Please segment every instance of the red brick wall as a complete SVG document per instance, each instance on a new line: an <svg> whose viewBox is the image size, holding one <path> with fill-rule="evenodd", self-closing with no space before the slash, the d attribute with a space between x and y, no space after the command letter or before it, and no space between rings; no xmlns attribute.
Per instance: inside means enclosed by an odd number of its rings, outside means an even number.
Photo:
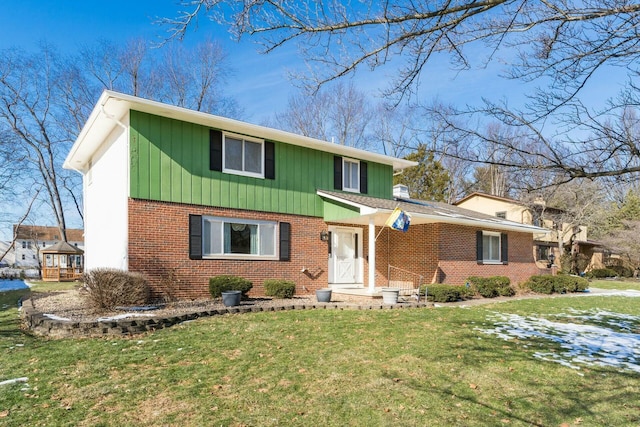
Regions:
<svg viewBox="0 0 640 427"><path fill-rule="evenodd" d="M437 282L451 284L464 284L469 276L487 277L500 275L510 277L512 285L523 282L533 275L545 273L535 265L532 252L533 238L531 233L508 232L508 265L478 265L476 258L476 231L480 230L491 231L500 231L496 230L458 226L450 224L440 224L440 228L438 276Z"/></svg>
<svg viewBox="0 0 640 427"><path fill-rule="evenodd" d="M156 295L166 295L182 299L208 297L208 282L210 277L223 274L239 275L253 282L252 295L264 295L263 281L271 278L293 280L297 285L296 294L303 295L327 286L327 244L320 240L320 231L328 229L322 218L216 208L191 205L129 199L129 270L143 273L147 276ZM188 251L189 235L189 214L289 222L291 226L291 261L235 260L190 260ZM300 271L304 266L317 275L312 277Z"/></svg>
<svg viewBox="0 0 640 427"><path fill-rule="evenodd" d="M531 275L548 273L536 267L532 253L533 240L531 233L508 232L508 245L509 263L505 265L478 265L476 258L476 233L480 228L449 224L424 224L410 226L408 231L404 233L386 228L379 236L376 242L376 264L377 284L386 282L388 264L423 276L423 283L464 284L469 276L477 276L486 277L500 275L509 277L514 284L526 281ZM381 230L377 228L376 235ZM499 231L486 229L485 231Z"/></svg>
<svg viewBox="0 0 640 427"><path fill-rule="evenodd" d="M208 282L211 277L223 274L237 275L253 281L252 295L264 295L263 281L271 278L292 280L297 284L296 295L310 294L328 284L328 266L327 243L320 240L320 232L329 228L322 218L218 208L130 199L129 204L129 270L144 273L148 278L156 294L180 298L195 298L208 297ZM478 265L476 259L476 232L479 228L447 224L412 225L406 233L393 230L376 228L376 286L388 286L388 264L423 276L422 283L464 284L469 276L508 276L514 284L527 280L531 275L546 273L535 266L532 251L532 234L509 232L509 263L505 265ZM291 261L238 260L190 260L188 252L189 214L288 222L291 224ZM364 286L368 287L368 228L363 226ZM304 266L309 270L305 274L301 271Z"/></svg>

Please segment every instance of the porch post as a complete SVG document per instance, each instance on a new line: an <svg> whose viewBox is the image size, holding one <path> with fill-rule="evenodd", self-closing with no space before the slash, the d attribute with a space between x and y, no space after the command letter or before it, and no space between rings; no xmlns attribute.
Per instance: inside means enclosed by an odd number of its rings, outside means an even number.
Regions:
<svg viewBox="0 0 640 427"><path fill-rule="evenodd" d="M376 260L375 229L374 218L372 215L369 219L368 236L368 253L369 257L368 262L368 273L369 289L369 293L373 294L375 291L375 273L376 269L375 266Z"/></svg>

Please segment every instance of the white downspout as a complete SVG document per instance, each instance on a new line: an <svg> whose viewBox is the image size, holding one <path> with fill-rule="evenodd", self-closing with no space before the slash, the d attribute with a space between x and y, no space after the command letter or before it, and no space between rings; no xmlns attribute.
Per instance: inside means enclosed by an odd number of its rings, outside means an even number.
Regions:
<svg viewBox="0 0 640 427"><path fill-rule="evenodd" d="M368 291L371 294L375 293L375 283L376 259L375 230L374 217L370 216L369 220L368 233L368 253L369 257L368 268L368 280L369 284Z"/></svg>

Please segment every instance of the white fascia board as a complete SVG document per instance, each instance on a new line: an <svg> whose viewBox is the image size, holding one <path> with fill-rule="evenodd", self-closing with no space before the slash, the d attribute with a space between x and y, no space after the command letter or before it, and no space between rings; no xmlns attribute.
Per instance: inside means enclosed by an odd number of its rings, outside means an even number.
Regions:
<svg viewBox="0 0 640 427"><path fill-rule="evenodd" d="M310 148L367 161L390 165L397 171L417 165L417 162L397 158L328 142L283 131L197 111L123 94L105 89L64 163L65 168L75 169L87 163L93 146L97 144L95 140L107 135L124 115L131 109L160 116L220 129L253 137L272 140ZM86 144L86 149L81 147Z"/></svg>
<svg viewBox="0 0 640 427"><path fill-rule="evenodd" d="M498 230L520 232L535 234L548 232L546 230L539 227L507 221L497 221L487 220L465 217L459 217L423 214L408 212L411 214L412 219L415 218L426 220L425 222L433 222L453 224L476 227L496 229Z"/></svg>

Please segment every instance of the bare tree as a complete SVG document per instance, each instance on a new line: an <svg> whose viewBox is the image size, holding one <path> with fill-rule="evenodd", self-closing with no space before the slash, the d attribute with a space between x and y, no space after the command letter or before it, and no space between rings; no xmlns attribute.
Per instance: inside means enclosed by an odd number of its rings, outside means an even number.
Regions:
<svg viewBox="0 0 640 427"><path fill-rule="evenodd" d="M164 46L164 51L158 71L158 76L161 81L161 89L153 96L165 102L194 110L237 117L240 111L235 101L224 95L223 90L226 81L233 74L226 61L227 56L220 43L210 39L208 39L192 48L187 48L178 43L172 43Z"/></svg>
<svg viewBox="0 0 640 427"><path fill-rule="evenodd" d="M220 44L211 40L206 40L193 47L186 47L177 42L165 45L162 49L152 48L150 43L143 39L131 39L124 45L119 45L103 40L96 44L83 47L77 60L81 76L88 81L87 86L94 92L104 89L110 89L191 109L241 119L243 112L234 99L224 94L224 87L233 70L228 66L225 52Z"/></svg>
<svg viewBox="0 0 640 427"><path fill-rule="evenodd" d="M543 191L539 191L520 198L541 221L549 220L554 223L554 237L558 243L558 248L561 254L567 254L568 265L571 272L578 273L578 241L585 238L595 228L601 225L604 218L606 202L600 183L588 180L575 180L575 181L547 188ZM570 250L566 253L567 246Z"/></svg>
<svg viewBox="0 0 640 427"><path fill-rule="evenodd" d="M54 221L60 230L62 240L66 240L67 217L75 210L82 219L81 179L78 173L61 169L63 160L90 113L102 89L113 89L161 101L181 100L185 107L221 113L228 111L237 117L242 112L232 101L221 96L224 58L220 50L210 43L198 46L192 51L185 50L180 65L174 64L173 70L191 76L183 83L188 84L185 95L176 95L180 83L162 87L169 79L160 72L168 67L157 67L161 51L149 49L147 41L136 39L121 47L103 41L94 48L85 47L77 57L64 57L45 44L35 54L13 49L0 51L0 183L2 203L12 206L22 206L34 193L35 189L41 189L36 206L44 201L50 209L49 221Z"/></svg>
<svg viewBox="0 0 640 427"><path fill-rule="evenodd" d="M314 88L364 68L395 67L396 71L387 91L387 95L407 96L415 92L423 72L430 63L446 53L454 68L466 70L485 65L499 58L507 63L505 77L541 83L522 110L513 110L504 103L486 101L484 105L455 111L456 115L476 116L463 127L453 129L467 134L465 139L477 145L489 141L510 152L508 159L492 159L484 149L458 150L457 158L516 168L535 168L564 176L566 180L628 175L640 172L640 158L635 137L620 131L621 124L610 126L625 116L627 108L640 105L639 88L633 84L606 108L595 110L585 106L580 96L595 75L606 72L612 67L626 71L632 81L639 71L640 48L637 42L637 29L640 22L640 5L623 0L552 0L537 2L522 0L465 0L441 2L404 0L389 2L346 3L338 0L317 1L197 0L183 2L183 12L177 18L165 18L160 21L169 26L173 37L182 37L198 16L204 13L217 22L227 25L236 37L255 36L263 46L263 52L269 53L285 45L296 44L310 71L306 81ZM528 146L511 146L511 140L493 141L491 135L485 135L486 123L477 123L477 116L511 127Z"/></svg>
<svg viewBox="0 0 640 427"><path fill-rule="evenodd" d="M199 14L206 13L215 21L229 26L231 32L239 38L246 35L258 35L266 53L286 44L297 42L304 59L311 65L317 84L330 81L364 67L375 68L400 59L401 66L391 89L395 92L406 93L419 81L420 73L436 53L444 52L450 55L452 64L466 70L479 60L482 65L492 59L502 46L516 48L518 53L513 63L512 75L518 78L533 79L543 76L552 76L556 81L552 84L566 93L556 96L560 100L577 92L595 71L609 62L632 68L640 52L636 42L636 28L640 11L640 5L623 0L591 0L576 2L561 0L534 2L523 0L468 0L437 2L424 0L410 1L346 3L338 0L316 1L278 1L246 0L239 2L219 0L183 1L183 10L179 16L160 19L161 23L168 25L173 37L182 37ZM466 48L482 42L489 47L484 57L478 58L477 50L467 53Z"/></svg>
<svg viewBox="0 0 640 427"><path fill-rule="evenodd" d="M625 220L622 227L611 232L602 238L603 242L608 249L620 256L624 265L634 270L634 277L637 277L638 270L640 267L640 241L637 237L640 233L640 220Z"/></svg>
<svg viewBox="0 0 640 427"><path fill-rule="evenodd" d="M0 51L0 120L4 128L11 134L12 148L18 154L20 161L14 164L13 168L20 168L32 178L35 186L40 185L63 238L66 242L66 215L61 188L61 179L59 165L72 140L75 129L67 129L63 127L65 111L58 107L57 98L59 93L58 80L59 67L57 54L50 48L45 45L37 55L29 55L13 50Z"/></svg>
<svg viewBox="0 0 640 427"><path fill-rule="evenodd" d="M333 141L339 144L360 148L371 148L372 135L368 128L373 125L374 108L370 106L371 102L362 91L358 90L353 84L346 85L340 82L333 87L328 87L314 94L301 93L289 99L287 110L275 116L276 125L290 131L327 141Z"/></svg>

